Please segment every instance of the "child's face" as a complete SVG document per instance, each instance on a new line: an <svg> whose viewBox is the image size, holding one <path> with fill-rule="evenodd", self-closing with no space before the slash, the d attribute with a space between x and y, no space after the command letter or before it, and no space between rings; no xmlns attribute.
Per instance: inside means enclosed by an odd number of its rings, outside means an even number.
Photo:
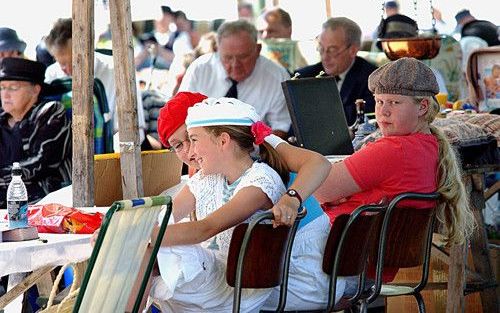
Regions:
<svg viewBox="0 0 500 313"><path fill-rule="evenodd" d="M412 97L394 94L375 94L375 109L376 119L381 131L384 136L404 136L418 131L419 123L419 117L424 115L428 109L428 103L416 104Z"/></svg>
<svg viewBox="0 0 500 313"><path fill-rule="evenodd" d="M195 127L188 130L190 142L189 157L196 162L206 175L211 174L220 173L222 164L219 159L220 153L220 143L217 137L210 133L203 127Z"/></svg>

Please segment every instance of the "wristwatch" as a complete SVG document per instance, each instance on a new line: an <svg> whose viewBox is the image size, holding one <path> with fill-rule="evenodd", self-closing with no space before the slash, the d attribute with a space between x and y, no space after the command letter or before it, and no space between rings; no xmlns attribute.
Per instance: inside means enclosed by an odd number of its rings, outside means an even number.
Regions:
<svg viewBox="0 0 500 313"><path fill-rule="evenodd" d="M286 192L287 195L291 197L297 198L299 201L299 208L303 207L302 206L303 201L301 196L299 194L295 189L288 189Z"/></svg>

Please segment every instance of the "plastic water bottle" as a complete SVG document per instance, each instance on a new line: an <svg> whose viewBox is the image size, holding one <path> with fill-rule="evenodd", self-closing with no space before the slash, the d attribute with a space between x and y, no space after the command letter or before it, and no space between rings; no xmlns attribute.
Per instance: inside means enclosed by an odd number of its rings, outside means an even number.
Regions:
<svg viewBox="0 0 500 313"><path fill-rule="evenodd" d="M16 228L27 227L28 225L27 211L28 207L28 197L26 188L21 178L22 170L18 162L14 162L12 168L12 178L7 190L7 205L9 224L10 229Z"/></svg>
<svg viewBox="0 0 500 313"><path fill-rule="evenodd" d="M363 123L359 124L357 129L355 133L355 136L352 142L354 149L357 150L362 146L364 138L366 137L372 133L376 130L376 126L372 124L370 124L368 115L364 114L364 118Z"/></svg>

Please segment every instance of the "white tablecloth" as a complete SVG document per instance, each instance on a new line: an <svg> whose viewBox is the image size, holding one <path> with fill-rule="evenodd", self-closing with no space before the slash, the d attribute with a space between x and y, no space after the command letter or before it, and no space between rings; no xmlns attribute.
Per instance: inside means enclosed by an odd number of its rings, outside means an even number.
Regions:
<svg viewBox="0 0 500 313"><path fill-rule="evenodd" d="M71 262L77 262L82 261L90 257L92 249L90 242L91 235L59 234L51 234L39 233L40 240L33 240L21 242L0 242L0 277L11 274L29 272L47 265L62 265ZM57 203L71 207L72 205L72 187L68 186L57 191L51 193L39 201L37 204L42 204ZM165 191L164 194L173 196L180 190L187 180L187 175L181 181L181 183ZM94 212L98 211L104 214L108 208L96 207L91 208L78 208L88 212ZM6 215L6 210L0 210L0 228L4 227L7 222L4 218Z"/></svg>
<svg viewBox="0 0 500 313"><path fill-rule="evenodd" d="M51 265L62 265L71 262L77 262L82 261L90 257L92 249L90 242L91 235L61 234L48 234L43 233L39 234L40 239L18 242L0 242L0 276L3 276L15 273L29 272L44 266Z"/></svg>
<svg viewBox="0 0 500 313"><path fill-rule="evenodd" d="M92 250L90 243L91 234L59 234L39 233L40 239L17 242L0 242L0 277L8 274L17 273L29 272L47 265L63 265L70 262L79 262L89 258ZM0 229L7 228L8 222L4 219L6 216L6 210L0 210ZM88 212L100 212L105 214L108 208L98 207L78 209Z"/></svg>

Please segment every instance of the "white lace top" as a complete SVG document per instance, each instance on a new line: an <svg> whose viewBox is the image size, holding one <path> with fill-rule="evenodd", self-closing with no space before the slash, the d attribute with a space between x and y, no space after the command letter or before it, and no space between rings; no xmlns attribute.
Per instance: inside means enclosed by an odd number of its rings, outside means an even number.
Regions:
<svg viewBox="0 0 500 313"><path fill-rule="evenodd" d="M187 184L194 196L196 201L196 214L198 219L201 220L225 204L224 200L224 193L227 192L227 184L225 179L221 174L205 175L200 171L190 178ZM274 205L286 191L285 186L278 173L265 163L254 162L252 166L241 176L232 194L230 195L229 200L243 188L250 186L258 187L266 194ZM233 229L233 227L216 235L216 242L221 253L227 254ZM203 244L205 247L214 241L210 239Z"/></svg>

